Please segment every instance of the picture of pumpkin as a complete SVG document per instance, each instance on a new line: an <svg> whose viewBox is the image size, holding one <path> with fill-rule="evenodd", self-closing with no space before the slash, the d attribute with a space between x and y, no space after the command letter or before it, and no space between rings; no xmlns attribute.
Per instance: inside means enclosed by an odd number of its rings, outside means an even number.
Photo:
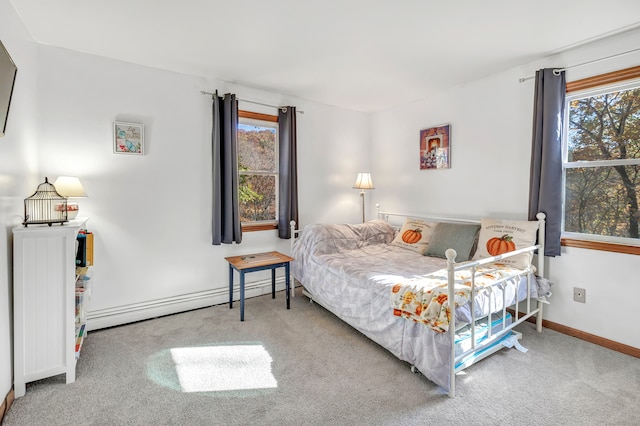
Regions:
<svg viewBox="0 0 640 426"><path fill-rule="evenodd" d="M496 256L507 252L516 250L515 243L512 241L513 237L507 234L506 234L499 238L495 237L488 240L486 246L488 253L492 256Z"/></svg>
<svg viewBox="0 0 640 426"><path fill-rule="evenodd" d="M422 234L422 230L420 229L410 229L405 231L402 235L402 239L405 243L410 244L414 244L421 240Z"/></svg>

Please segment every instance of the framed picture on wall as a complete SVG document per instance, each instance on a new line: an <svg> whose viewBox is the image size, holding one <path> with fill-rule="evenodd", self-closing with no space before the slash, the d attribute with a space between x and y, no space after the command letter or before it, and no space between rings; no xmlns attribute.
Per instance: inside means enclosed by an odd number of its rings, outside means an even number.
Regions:
<svg viewBox="0 0 640 426"><path fill-rule="evenodd" d="M144 125L135 123L117 122L114 122L114 153L123 154L135 154L140 155L144 154Z"/></svg>
<svg viewBox="0 0 640 426"><path fill-rule="evenodd" d="M445 169L451 167L450 160L450 125L446 124L425 129L420 131L420 170L437 169Z"/></svg>

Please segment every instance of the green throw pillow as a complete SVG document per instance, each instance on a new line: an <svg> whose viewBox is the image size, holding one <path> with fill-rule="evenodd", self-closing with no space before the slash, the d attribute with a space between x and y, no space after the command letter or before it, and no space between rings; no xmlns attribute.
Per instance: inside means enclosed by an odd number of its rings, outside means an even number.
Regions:
<svg viewBox="0 0 640 426"><path fill-rule="evenodd" d="M472 251L476 244L480 228L480 225L472 224L460 224L440 222L436 226L431 237L425 256L446 258L445 251L450 248L454 249L457 253L456 262L468 261L472 255Z"/></svg>

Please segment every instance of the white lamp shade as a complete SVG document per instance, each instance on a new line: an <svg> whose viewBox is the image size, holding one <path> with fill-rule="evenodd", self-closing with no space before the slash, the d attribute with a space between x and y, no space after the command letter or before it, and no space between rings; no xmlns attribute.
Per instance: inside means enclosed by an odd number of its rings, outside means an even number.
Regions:
<svg viewBox="0 0 640 426"><path fill-rule="evenodd" d="M68 197L88 197L80 181L77 177L60 176L56 180L54 184L55 189L61 196Z"/></svg>
<svg viewBox="0 0 640 426"><path fill-rule="evenodd" d="M358 173L356 181L353 187L355 189L362 189L360 190L369 189L375 189L371 176L371 174L367 172L362 172Z"/></svg>

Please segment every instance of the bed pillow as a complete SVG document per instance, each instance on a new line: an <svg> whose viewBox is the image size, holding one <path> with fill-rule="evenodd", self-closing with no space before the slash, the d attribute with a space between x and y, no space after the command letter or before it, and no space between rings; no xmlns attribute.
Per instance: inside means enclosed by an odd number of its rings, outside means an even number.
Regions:
<svg viewBox="0 0 640 426"><path fill-rule="evenodd" d="M445 251L450 248L454 249L457 253L456 262L468 261L472 255L472 251L476 244L480 228L480 224L461 224L441 222L437 224L432 235L425 255L435 257L446 258Z"/></svg>
<svg viewBox="0 0 640 426"><path fill-rule="evenodd" d="M472 260L478 260L511 251L535 245L537 237L538 221L515 221L499 220L488 218L483 218L481 222L481 226L477 249ZM501 260L502 263L521 269L528 267L532 259L532 253L523 253L523 254Z"/></svg>
<svg viewBox="0 0 640 426"><path fill-rule="evenodd" d="M394 239L391 244L411 250L421 254L424 254L428 247L431 236L436 225L436 222L429 222L419 219L407 218L404 224Z"/></svg>

